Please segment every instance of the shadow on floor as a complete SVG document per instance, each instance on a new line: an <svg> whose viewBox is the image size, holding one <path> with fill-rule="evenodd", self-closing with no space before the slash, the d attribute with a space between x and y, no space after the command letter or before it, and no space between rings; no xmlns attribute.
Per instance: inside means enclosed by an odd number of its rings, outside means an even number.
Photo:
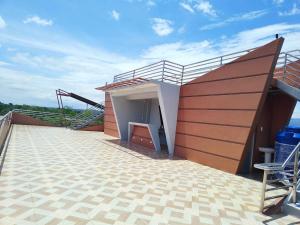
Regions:
<svg viewBox="0 0 300 225"><path fill-rule="evenodd" d="M125 141L122 141L118 139L108 139L104 140L98 140L105 144L118 150L124 152L140 159L147 160L153 159L160 160L166 160L170 159L166 149L163 148L161 152L157 153L155 150L144 147L133 143L129 143ZM178 157L174 157L171 159L176 160L185 160Z"/></svg>

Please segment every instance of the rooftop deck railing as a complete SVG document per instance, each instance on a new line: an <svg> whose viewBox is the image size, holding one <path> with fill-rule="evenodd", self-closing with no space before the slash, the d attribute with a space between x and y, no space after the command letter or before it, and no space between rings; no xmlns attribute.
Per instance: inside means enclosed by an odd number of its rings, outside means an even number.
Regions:
<svg viewBox="0 0 300 225"><path fill-rule="evenodd" d="M184 84L196 78L225 64L230 62L251 51L255 48L246 50L225 55L185 65L183 65L165 60L142 67L125 73L119 74L115 76L113 82L119 82L128 80L133 79L138 77L150 80L156 80L173 84L180 85Z"/></svg>
<svg viewBox="0 0 300 225"><path fill-rule="evenodd" d="M262 190L261 194L260 211L262 212L275 205L271 203L268 201L280 198L284 198L291 194L292 203L297 203L297 190L299 190L300 182L299 177L300 179L299 163L300 165L300 141L283 163L267 163L255 164L254 167L264 171L263 180ZM273 195L266 196L266 193L275 192L279 190L285 190L285 192L277 193ZM275 185L277 186L273 187L267 187L267 185Z"/></svg>
<svg viewBox="0 0 300 225"><path fill-rule="evenodd" d="M0 176L1 174L1 173L5 157L6 150L5 152L5 150L7 147L9 132L12 119L12 113L11 111L7 113L7 114L0 118Z"/></svg>
<svg viewBox="0 0 300 225"><path fill-rule="evenodd" d="M150 80L156 80L164 82L166 82L179 85L181 82L183 70L183 66L166 60L162 60L162 61L145 66L131 71L114 76L114 82L119 82L128 80L133 79L139 77Z"/></svg>
<svg viewBox="0 0 300 225"><path fill-rule="evenodd" d="M9 129L10 127L12 117L12 113L10 112L7 113L7 114L3 116L0 120L0 154L1 156L3 146Z"/></svg>
<svg viewBox="0 0 300 225"><path fill-rule="evenodd" d="M242 51L232 53L209 59L189 64L183 66L183 73L181 85L186 83L198 77L218 68L225 64L226 64L256 49L254 48L250 49L249 49Z"/></svg>
<svg viewBox="0 0 300 225"><path fill-rule="evenodd" d="M93 106L91 106L85 110L78 114L73 118L72 117L71 122L69 126L72 129L78 129L82 128L86 126L92 122L96 122L97 120L102 118L103 120L104 112L104 102L101 103Z"/></svg>
<svg viewBox="0 0 300 225"><path fill-rule="evenodd" d="M225 64L229 63L238 58L256 49L255 48L242 51L236 52L213 58L189 64L185 65L182 65L165 60L142 67L125 73L119 74L114 76L113 82L119 82L129 80L136 78L141 78L149 80L154 80L161 81L178 85L184 84L196 78L220 67ZM290 63L296 61L300 56L300 50L295 50L287 52L282 52L278 58L277 67L290 67L291 69L285 71L285 73L289 72L292 73L292 66L287 65Z"/></svg>
<svg viewBox="0 0 300 225"><path fill-rule="evenodd" d="M300 87L300 50L292 50L294 51L285 52L281 53L277 62L276 68L280 68L282 69L277 69L274 74L274 76L282 80L295 87Z"/></svg>

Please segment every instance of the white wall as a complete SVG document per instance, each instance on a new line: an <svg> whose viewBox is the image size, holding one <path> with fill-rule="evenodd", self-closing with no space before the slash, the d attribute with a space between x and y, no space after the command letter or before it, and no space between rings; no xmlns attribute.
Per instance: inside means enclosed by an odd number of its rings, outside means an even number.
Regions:
<svg viewBox="0 0 300 225"><path fill-rule="evenodd" d="M159 111L159 102L158 98L154 99L151 99L151 104L150 119L150 123L157 127L158 128L160 127L161 123Z"/></svg>
<svg viewBox="0 0 300 225"><path fill-rule="evenodd" d="M111 97L115 115L119 133L121 140L127 140L128 134L128 123L129 121L134 122L142 122L143 116L143 102L141 101L133 101L126 99L127 98L123 96L115 97L113 96Z"/></svg>
<svg viewBox="0 0 300 225"><path fill-rule="evenodd" d="M144 121L145 117L145 107L144 100L130 100L131 97L136 98L143 96L150 96L146 93L151 93L152 98L157 92L158 100L152 100L149 123L157 126L157 130L160 126L160 120L158 104L160 105L166 138L169 154L172 157L174 153L174 146L176 131L179 96L180 87L176 85L153 81L144 84L125 88L113 90L111 94L112 103L120 136L122 140L128 140L128 123L129 121L133 122L144 123L149 121Z"/></svg>
<svg viewBox="0 0 300 225"><path fill-rule="evenodd" d="M177 116L178 112L179 96L180 88L179 86L162 83L159 87L159 93L158 91L159 100L159 104L160 104L164 127L169 154L172 157L174 154L175 138L176 134Z"/></svg>

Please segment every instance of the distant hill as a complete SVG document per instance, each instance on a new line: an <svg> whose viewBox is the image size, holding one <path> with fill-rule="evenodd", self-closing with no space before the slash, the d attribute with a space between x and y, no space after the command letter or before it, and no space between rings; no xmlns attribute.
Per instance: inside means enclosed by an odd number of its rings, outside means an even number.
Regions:
<svg viewBox="0 0 300 225"><path fill-rule="evenodd" d="M59 113L61 112L60 109L51 107L44 107L28 105L22 104L24 105L17 105L10 103L7 104L0 102L0 116L5 114L14 109L19 109L36 111L47 112ZM69 107L64 107L64 113L67 115L73 116L75 115L82 110L73 109Z"/></svg>

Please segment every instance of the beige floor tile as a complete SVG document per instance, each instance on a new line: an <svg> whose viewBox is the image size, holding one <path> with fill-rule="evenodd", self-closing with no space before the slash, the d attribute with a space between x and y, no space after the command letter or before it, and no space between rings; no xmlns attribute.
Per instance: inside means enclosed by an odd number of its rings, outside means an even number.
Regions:
<svg viewBox="0 0 300 225"><path fill-rule="evenodd" d="M258 211L261 183L233 175L185 160L169 160L167 155L159 155L134 145L129 147L123 143L119 144L117 140L102 133L94 132L74 131L62 128L14 125L12 134L0 182L0 225L21 224L45 224L49 225L60 224L87 224L91 225L104 224L124 225L128 224L173 225L193 224L286 224L300 222L297 218L280 215L273 218L261 215Z"/></svg>

